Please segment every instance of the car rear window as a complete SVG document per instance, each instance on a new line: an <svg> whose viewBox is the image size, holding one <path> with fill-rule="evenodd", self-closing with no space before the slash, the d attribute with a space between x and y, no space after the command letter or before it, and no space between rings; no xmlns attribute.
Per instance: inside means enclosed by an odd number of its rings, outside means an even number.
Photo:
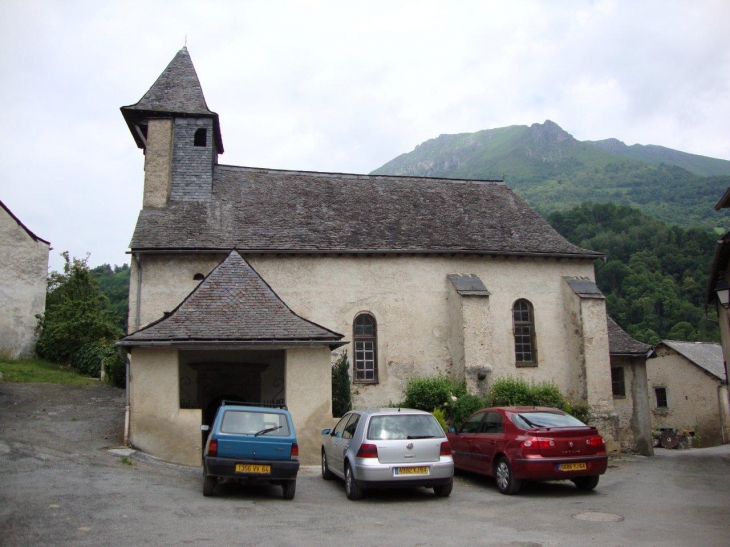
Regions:
<svg viewBox="0 0 730 547"><path fill-rule="evenodd" d="M290 436L288 421L284 414L261 411L235 410L225 410L220 428L221 433L233 434L237 434L277 436Z"/></svg>
<svg viewBox="0 0 730 547"><path fill-rule="evenodd" d="M511 419L516 426L522 429L529 429L537 427L566 427L585 426L585 424L571 415L559 413L547 412L523 412L516 414L512 414Z"/></svg>
<svg viewBox="0 0 730 547"><path fill-rule="evenodd" d="M397 440L425 438L444 437L444 432L435 418L431 415L424 414L413 415L415 414L404 414L400 415L393 415L375 416L371 417L368 428L367 437L370 440L384 440L388 439Z"/></svg>

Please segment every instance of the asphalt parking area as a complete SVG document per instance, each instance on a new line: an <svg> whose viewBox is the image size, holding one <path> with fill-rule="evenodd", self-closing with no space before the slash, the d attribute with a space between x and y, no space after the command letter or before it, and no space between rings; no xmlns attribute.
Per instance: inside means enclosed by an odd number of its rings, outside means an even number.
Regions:
<svg viewBox="0 0 730 547"><path fill-rule="evenodd" d="M368 491L362 501L347 501L341 480L323 481L316 466L301 469L295 500L285 501L279 486L247 487L220 485L214 498L202 496L202 472L198 469L165 464L138 453L118 452L124 393L101 385L87 388L46 387L0 383L0 544L9 546L52 545L197 545L396 546L491 545L495 546L602 545L726 545L730 528L726 514L730 503L730 447L680 451L660 451L656 458L626 457L614 460L594 492L579 492L570 482L526 483L518 496L499 495L492 479L469 474L458 474L450 498L438 498L428 489Z"/></svg>

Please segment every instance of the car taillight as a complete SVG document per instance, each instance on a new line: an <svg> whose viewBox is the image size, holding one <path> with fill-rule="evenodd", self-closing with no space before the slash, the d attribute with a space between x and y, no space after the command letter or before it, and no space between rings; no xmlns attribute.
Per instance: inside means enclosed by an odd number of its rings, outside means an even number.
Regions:
<svg viewBox="0 0 730 547"><path fill-rule="evenodd" d="M605 445L601 436L592 436L587 439L586 438L586 443L588 446L595 447L602 447Z"/></svg>
<svg viewBox="0 0 730 547"><path fill-rule="evenodd" d="M209 442L207 454L209 456L216 457L217 455L217 440L213 439Z"/></svg>
<svg viewBox="0 0 730 547"><path fill-rule="evenodd" d="M378 453L376 444L371 444L363 443L360 447L356 457L361 458L378 458Z"/></svg>
<svg viewBox="0 0 730 547"><path fill-rule="evenodd" d="M440 456L450 456L452 455L452 451L450 445L451 444L447 441L441 443L440 448Z"/></svg>
<svg viewBox="0 0 730 547"><path fill-rule="evenodd" d="M554 439L548 438L531 438L523 441L523 448L529 451L537 451L551 448L555 447L555 443Z"/></svg>
<svg viewBox="0 0 730 547"><path fill-rule="evenodd" d="M298 444L294 443L293 443L291 447L291 452L290 459L293 460L298 460L299 458L299 453Z"/></svg>

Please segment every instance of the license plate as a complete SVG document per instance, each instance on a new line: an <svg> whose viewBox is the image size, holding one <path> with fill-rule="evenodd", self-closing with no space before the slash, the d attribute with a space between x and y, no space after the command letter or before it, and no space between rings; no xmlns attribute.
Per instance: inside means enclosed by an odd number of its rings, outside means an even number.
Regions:
<svg viewBox="0 0 730 547"><path fill-rule="evenodd" d="M262 465L240 464L236 464L235 468L235 472L240 473L271 474L271 467L268 465Z"/></svg>
<svg viewBox="0 0 730 547"><path fill-rule="evenodd" d="M565 463L557 465L560 471L578 471L587 469L587 463Z"/></svg>
<svg viewBox="0 0 730 547"><path fill-rule="evenodd" d="M395 467L394 470L394 475L426 475L430 472L428 467Z"/></svg>

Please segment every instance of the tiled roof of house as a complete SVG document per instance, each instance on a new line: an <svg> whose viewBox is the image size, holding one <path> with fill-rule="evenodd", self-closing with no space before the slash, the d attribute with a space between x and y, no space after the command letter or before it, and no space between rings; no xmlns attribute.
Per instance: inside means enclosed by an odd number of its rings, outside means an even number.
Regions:
<svg viewBox="0 0 730 547"><path fill-rule="evenodd" d="M291 310L247 262L234 250L220 265L216 267L176 309L165 317L122 339L117 345L124 346L153 345L159 344L176 345L209 344L228 345L234 344L294 346L299 345L320 345L334 347L341 345L342 335L302 318Z"/></svg>
<svg viewBox="0 0 730 547"><path fill-rule="evenodd" d="M170 201L166 208L141 210L130 247L134 251L184 250L224 250L237 249L241 252L380 253L478 253L503 255L576 257L593 260L603 254L578 248L563 238L536 212L502 182L289 171L216 165L211 199L206 201Z"/></svg>
<svg viewBox="0 0 730 547"><path fill-rule="evenodd" d="M724 361L721 344L702 342L688 342L682 341L662 340L661 343L677 352L696 365L721 380L725 380Z"/></svg>
<svg viewBox="0 0 730 547"><path fill-rule="evenodd" d="M173 114L185 116L201 116L213 118L218 153L223 153L223 148L218 115L209 109L205 100L200 82L186 47L184 47L176 55L152 86L136 104L122 107L121 110L140 148L143 146L132 126L137 121L152 113L163 114Z"/></svg>
<svg viewBox="0 0 730 547"><path fill-rule="evenodd" d="M607 321L609 344L609 355L615 355L638 356L649 356L652 351L652 346L638 341L634 339L627 333L609 316L607 316Z"/></svg>

